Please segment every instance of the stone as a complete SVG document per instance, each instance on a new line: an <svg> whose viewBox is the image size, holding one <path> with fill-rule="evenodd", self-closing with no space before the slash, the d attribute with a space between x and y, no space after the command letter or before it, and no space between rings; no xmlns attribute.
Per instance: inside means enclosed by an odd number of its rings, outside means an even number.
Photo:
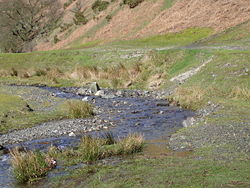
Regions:
<svg viewBox="0 0 250 188"><path fill-rule="evenodd" d="M182 125L185 127L189 127L193 125L195 121L196 120L192 117L188 117L187 119L182 122Z"/></svg>
<svg viewBox="0 0 250 188"><path fill-rule="evenodd" d="M91 93L95 93L100 90L100 88L98 84L96 83L98 82L94 82L89 85L89 90L90 88Z"/></svg>
<svg viewBox="0 0 250 188"><path fill-rule="evenodd" d="M115 95L111 94L109 95L107 95L101 96L105 99L111 99L115 98Z"/></svg>
<svg viewBox="0 0 250 188"><path fill-rule="evenodd" d="M100 90L96 92L95 95L96 96L104 96L105 93L104 90Z"/></svg>
<svg viewBox="0 0 250 188"><path fill-rule="evenodd" d="M83 98L82 97L82 101L86 102L89 101L88 98L88 96L87 96Z"/></svg>
<svg viewBox="0 0 250 188"><path fill-rule="evenodd" d="M79 88L77 92L78 95L86 95L88 93L86 88Z"/></svg>
<svg viewBox="0 0 250 188"><path fill-rule="evenodd" d="M72 133L69 133L70 138L71 137L75 137L76 136L74 132L70 132Z"/></svg>
<svg viewBox="0 0 250 188"><path fill-rule="evenodd" d="M123 97L124 96L123 91L120 90L116 92L116 95L119 97Z"/></svg>

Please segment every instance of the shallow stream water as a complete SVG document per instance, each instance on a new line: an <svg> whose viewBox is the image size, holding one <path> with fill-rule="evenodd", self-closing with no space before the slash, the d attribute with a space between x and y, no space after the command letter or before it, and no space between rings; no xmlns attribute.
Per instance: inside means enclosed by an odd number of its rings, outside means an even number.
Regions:
<svg viewBox="0 0 250 188"><path fill-rule="evenodd" d="M107 109L100 114L100 118L104 120L109 120L113 122L114 126L110 129L108 131L112 132L115 137L122 137L127 135L130 133L138 133L143 134L146 140L169 140L169 138L174 132L182 127L182 123L186 118L194 115L194 112L181 109L177 107L169 107L167 101L162 99L155 99L151 97L118 97L106 99L105 98L90 96L91 101L95 101L94 105L103 109ZM51 145L55 145L61 148L77 145L82 135L82 133L74 137L64 136L49 138L34 140L21 143L25 148L34 149L44 150ZM11 174L11 170L9 162L9 155L4 155L0 157L0 187L6 188L15 187L13 178ZM81 99L86 96L80 96L74 93L64 92L57 88L51 88L45 87L43 88L53 93L57 97L70 99L74 98ZM104 131L94 132L89 133L97 136L104 133ZM15 145L9 145L10 148ZM155 144L160 144L156 142Z"/></svg>

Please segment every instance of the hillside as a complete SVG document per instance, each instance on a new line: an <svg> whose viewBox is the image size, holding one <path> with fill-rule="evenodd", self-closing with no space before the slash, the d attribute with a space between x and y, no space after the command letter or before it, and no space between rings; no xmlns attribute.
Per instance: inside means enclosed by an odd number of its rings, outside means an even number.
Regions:
<svg viewBox="0 0 250 188"><path fill-rule="evenodd" d="M214 34L219 33L244 22L250 19L250 2L246 0L233 1L235 0L180 0L176 1L170 0L159 0L155 1L151 0L146 0L134 8L130 8L119 1L111 1L106 10L100 12L94 13L91 7L95 1L93 0L87 1L81 0L82 9L86 9L86 16L89 20L87 24L82 26L70 26L64 31L60 32L59 29L55 30L51 36L44 41L39 40L36 50L47 50L73 47L94 41L93 43L101 43L119 40L125 40L138 38L142 38L154 35L161 35L169 33L178 32L182 31L188 28L211 28ZM72 24L73 15L71 11L77 2L76 0L65 9L62 23ZM53 44L53 35L57 35L60 40L57 44ZM105 19L110 14L110 20ZM61 2L67 2L66 0Z"/></svg>

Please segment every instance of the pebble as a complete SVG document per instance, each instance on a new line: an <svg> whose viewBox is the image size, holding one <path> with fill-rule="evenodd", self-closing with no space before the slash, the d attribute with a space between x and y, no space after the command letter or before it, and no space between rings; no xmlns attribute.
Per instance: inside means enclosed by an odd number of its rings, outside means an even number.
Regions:
<svg viewBox="0 0 250 188"><path fill-rule="evenodd" d="M69 133L70 138L71 137L75 137L76 136L74 132L70 132L72 133Z"/></svg>

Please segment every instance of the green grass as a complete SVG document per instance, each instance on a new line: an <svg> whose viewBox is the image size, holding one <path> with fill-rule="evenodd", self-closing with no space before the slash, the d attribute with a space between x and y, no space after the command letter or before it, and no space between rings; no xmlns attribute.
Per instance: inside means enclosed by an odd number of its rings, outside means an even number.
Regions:
<svg viewBox="0 0 250 188"><path fill-rule="evenodd" d="M243 47L248 47L249 49L250 43L249 41L250 37L250 30L249 32L250 25L250 21L247 21L234 27L230 28L223 32L209 37L202 42L202 44L207 45L237 45Z"/></svg>
<svg viewBox="0 0 250 188"><path fill-rule="evenodd" d="M164 3L163 10L166 9L171 8L174 4L176 1L177 0L164 0Z"/></svg>
<svg viewBox="0 0 250 188"><path fill-rule="evenodd" d="M63 165L68 166L75 165L83 162L88 163L93 163L98 161L102 159L119 156L128 156L142 151L144 146L144 140L142 136L137 134L131 134L124 138L120 139L115 139L111 134L107 134L102 137L97 138L87 135L82 137L81 141L77 147L73 149L69 148L61 151L54 147L50 148L48 152L48 155L59 160Z"/></svg>
<svg viewBox="0 0 250 188"><path fill-rule="evenodd" d="M15 129L22 129L36 125L40 123L55 120L70 118L84 118L93 115L93 108L88 104L84 102L80 101L68 101L65 99L56 98L51 96L47 92L43 90L38 88L26 87L16 87L0 86L0 133L5 133L8 131ZM41 96L37 98L37 95L41 95Z"/></svg>
<svg viewBox="0 0 250 188"><path fill-rule="evenodd" d="M0 116L2 116L6 115L7 112L18 111L22 112L21 111L23 110L24 111L26 110L24 109L29 110L25 108L27 108L27 103L24 101L23 101L21 97L17 96L12 96L5 94L0 94L0 102L1 106L0 111Z"/></svg>
<svg viewBox="0 0 250 188"><path fill-rule="evenodd" d="M205 160L200 160L190 157L181 158L179 157L166 157L159 159L141 159L127 160L116 165L100 165L88 168L81 168L70 172L70 175L61 177L56 179L55 178L50 180L52 187L65 187L69 186L76 187L138 187L203 187L249 187L249 161L244 160L240 161L228 162Z"/></svg>
<svg viewBox="0 0 250 188"><path fill-rule="evenodd" d="M25 100L20 97L16 95L11 95L6 93L6 94L0 94L1 99L0 100L0 122L1 120L0 127L0 133L4 133L10 130L15 129L21 129L33 126L33 125L46 121L57 119L65 118L65 113L55 109L55 110L47 112L43 111L37 111L36 108L33 108L33 105L28 104ZM0 91L4 92L4 91L0 89ZM41 107L44 104L40 104Z"/></svg>
<svg viewBox="0 0 250 188"><path fill-rule="evenodd" d="M233 129L244 131L250 120L249 101L249 93L250 89L249 72L245 71L250 68L250 52L237 50L175 49L158 51L154 50L149 51L144 47L176 46L189 44L209 35L211 31L207 29L190 29L180 33L154 37L132 41L120 42L106 46L99 46L94 48L81 50L65 50L46 52L37 52L25 54L0 54L1 80L8 83L44 83L50 85L77 85L85 80L97 81L103 85L114 87L108 83L112 81L122 87L124 83L133 78L131 88L147 88L151 78L160 73L162 81L161 88L176 85L168 80L175 76L197 67L202 63L213 57L212 61L199 72L177 88L171 97L182 106L191 109L200 109L207 105L209 100L220 105L220 108L194 127L181 130L176 134L195 133L198 128L207 125L223 127L225 131L233 125ZM219 139L212 140L213 136L212 132L209 136L213 142L208 139L207 143L199 146L203 149L196 150L193 156L186 156L182 158L164 156L160 159L151 159L136 155L137 159L128 160L112 166L108 165L93 166L69 171L70 175L61 177L57 180L53 179L50 187L75 187L79 186L94 187L212 187L249 187L249 157L240 155L237 149L239 145L232 140L223 140L223 144ZM135 153L133 142L129 144L123 144L115 142L108 144L101 144L93 139L76 149L72 148L62 152L54 150L54 155L67 166L89 161L94 161L107 157ZM1 103L12 111L20 111L27 103L34 107L30 101L26 101L14 95L8 96L9 93L5 90L0 92L3 98ZM43 118L48 120L47 115L42 116L32 112L26 112L30 115L15 116L15 122L21 123L25 117L30 122L39 122ZM226 36L214 40L230 42L235 39L237 33L233 30L225 32ZM124 59L120 56L132 54L141 50L144 52L144 57ZM35 71L36 75L26 78L22 78L21 73L30 69ZM242 32L242 38L234 43L240 44L247 41L248 33ZM67 76L73 73L78 73L86 76L81 79L74 79ZM17 76L12 76L14 67L17 72ZM203 137L208 136L200 134L195 136ZM0 111L6 113L3 107ZM238 28L245 28L244 24ZM91 78L91 74L96 76Z"/></svg>
<svg viewBox="0 0 250 188"><path fill-rule="evenodd" d="M171 33L163 35L154 36L142 39L138 39L130 41L123 41L117 42L117 43L135 46L152 47L159 46L159 47L163 46L167 47L168 46L180 46L187 45L204 38L209 36L212 32L212 30L208 28L190 28L183 31L176 33Z"/></svg>
<svg viewBox="0 0 250 188"><path fill-rule="evenodd" d="M82 44L76 44L76 43L72 45L72 47L68 49L74 49L74 50L86 48L94 47L98 45L101 41L89 41L91 42L87 42Z"/></svg>
<svg viewBox="0 0 250 188"><path fill-rule="evenodd" d="M93 108L89 103L83 101L75 100L69 100L71 101L67 101L66 104L63 105L62 108L65 108L66 113L69 114L66 116L73 118L84 118L89 117L94 115Z"/></svg>
<svg viewBox="0 0 250 188"><path fill-rule="evenodd" d="M70 86L74 85L78 86L85 82L93 81L97 81L107 87L121 87L131 80L128 79L137 76L132 74L134 67L138 66L139 57L124 59L121 57L135 51L138 46L142 47L155 46L155 47L172 45L177 46L191 43L201 38L206 36L210 33L210 29L202 28L204 29L192 28L179 33L165 35L130 41L126 41L114 43L104 46L100 46L89 49L81 50L59 50L55 51L12 54L0 54L0 82L5 83L38 84L43 84L53 86ZM158 56L164 56L164 53L173 56L171 53L173 53L181 56L179 57L175 57L174 64L178 59L178 64L175 65L170 72L170 74L176 73L185 66L187 69L197 63L196 59L202 59L195 57L201 52L198 50L179 50L179 52L165 50L165 51L154 53ZM107 69L111 70L122 64L121 71L124 71L123 67L127 68L127 73L123 72L118 78L109 78L100 72L105 73ZM77 73L78 70L85 70L83 69L91 70L98 70L99 74L95 77L91 76L85 77ZM99 41L94 41L84 44L74 44L75 48L81 48L89 46L96 45ZM142 80L147 80L147 68L145 65L145 70L143 73ZM121 51L117 50L117 45L122 48L131 50L131 52ZM161 69L166 73L168 70ZM147 87L145 83L142 88ZM165 56L165 62L168 57ZM152 61L158 61L156 58ZM158 65L154 66L159 69ZM144 49L145 53L148 51ZM151 62L153 65L155 62Z"/></svg>
<svg viewBox="0 0 250 188"><path fill-rule="evenodd" d="M46 161L46 157L44 153L38 152L27 151L21 152L17 150L19 149L13 149L11 152L11 164L13 169L13 173L17 183L22 184L33 181L35 179L37 179L45 176L50 169L51 169L49 165L48 161Z"/></svg>

